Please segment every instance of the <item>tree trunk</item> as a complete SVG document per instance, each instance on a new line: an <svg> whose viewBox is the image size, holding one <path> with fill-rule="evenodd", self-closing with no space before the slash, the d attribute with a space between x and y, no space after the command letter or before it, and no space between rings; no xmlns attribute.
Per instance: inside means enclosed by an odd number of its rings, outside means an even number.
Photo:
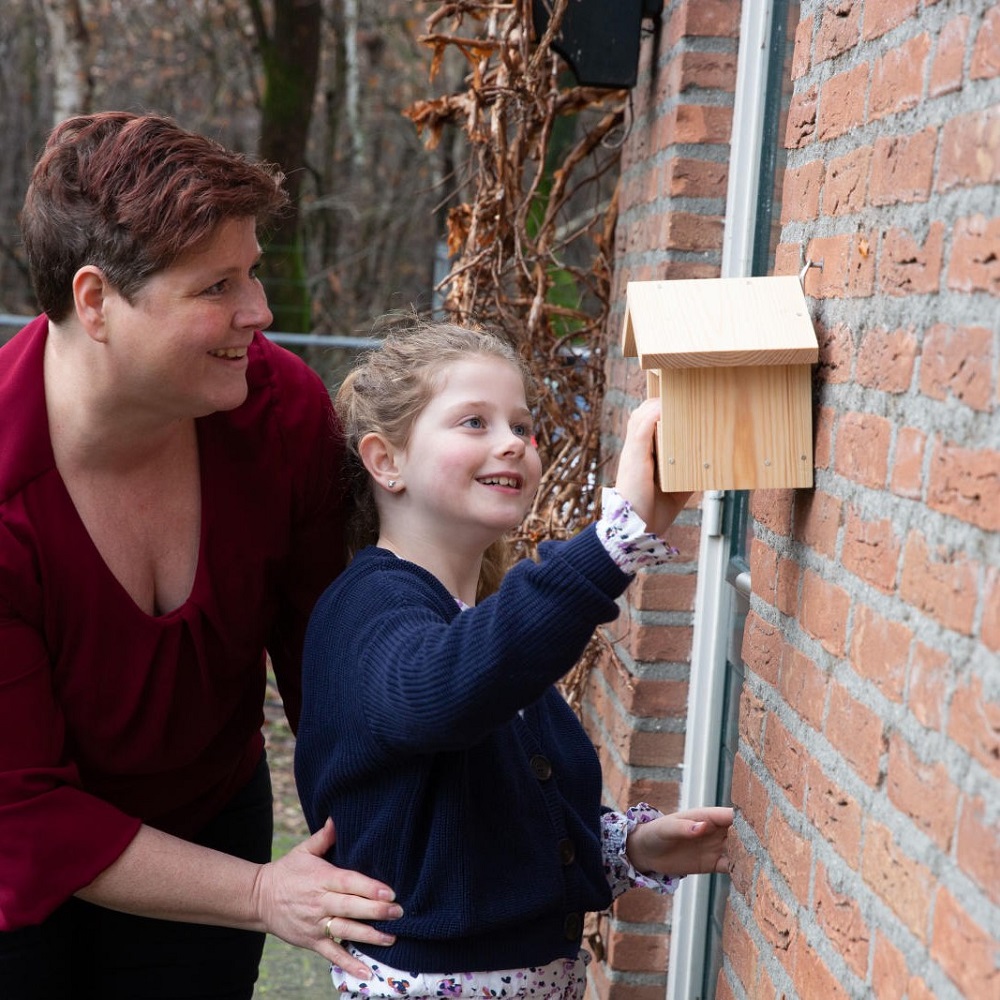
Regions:
<svg viewBox="0 0 1000 1000"><path fill-rule="evenodd" d="M44 0L43 7L50 36L50 49L56 56L53 67L54 77L54 95L53 126L73 115L90 112L93 86L90 70L90 39L79 0Z"/></svg>
<svg viewBox="0 0 1000 1000"><path fill-rule="evenodd" d="M291 208L269 235L266 269L268 293L276 330L307 332L311 327L311 303L299 230L299 210L302 182L306 167L306 149L318 72L322 8L320 0L274 0L270 27L267 22L259 0L248 0L259 40L265 82L262 102L261 131L258 153L265 160L278 164L286 175L286 186L291 198Z"/></svg>

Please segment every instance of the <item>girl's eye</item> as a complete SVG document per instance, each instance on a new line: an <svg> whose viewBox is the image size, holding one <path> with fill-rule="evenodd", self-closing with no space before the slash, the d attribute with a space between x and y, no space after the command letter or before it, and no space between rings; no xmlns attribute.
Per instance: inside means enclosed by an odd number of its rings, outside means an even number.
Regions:
<svg viewBox="0 0 1000 1000"><path fill-rule="evenodd" d="M472 429L483 429L485 426L485 421L480 417L474 416L465 419L463 422L463 426L469 427Z"/></svg>
<svg viewBox="0 0 1000 1000"><path fill-rule="evenodd" d="M530 438L532 433L531 426L527 424L520 423L518 424L512 425L512 429L515 434L523 437Z"/></svg>

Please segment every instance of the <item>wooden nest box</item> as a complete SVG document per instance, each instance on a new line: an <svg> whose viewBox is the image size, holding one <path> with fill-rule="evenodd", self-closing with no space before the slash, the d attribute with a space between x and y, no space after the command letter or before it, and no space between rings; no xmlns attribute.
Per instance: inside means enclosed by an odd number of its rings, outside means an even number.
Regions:
<svg viewBox="0 0 1000 1000"><path fill-rule="evenodd" d="M636 356L647 373L647 394L660 399L662 412L656 442L659 483L665 491L812 487L813 481L811 366L818 358L818 345L798 276L762 277L628 282L622 346L625 357Z"/></svg>

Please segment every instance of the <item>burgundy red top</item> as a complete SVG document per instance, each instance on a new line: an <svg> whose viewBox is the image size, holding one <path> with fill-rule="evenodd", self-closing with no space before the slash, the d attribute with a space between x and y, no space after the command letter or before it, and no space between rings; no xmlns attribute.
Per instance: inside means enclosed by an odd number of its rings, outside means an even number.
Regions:
<svg viewBox="0 0 1000 1000"><path fill-rule="evenodd" d="M301 360L258 335L250 348L249 397L238 409L197 420L202 489L201 543L196 577L189 600L169 613L155 618L140 610L105 565L79 518L53 460L44 396L42 363L48 320L40 316L0 349L0 931L37 923L120 856L143 821L173 834L189 836L215 815L249 777L261 754L266 650L270 653L289 720L296 727L300 705L300 655L305 624L315 599L343 566L340 473L343 445L323 382Z"/></svg>

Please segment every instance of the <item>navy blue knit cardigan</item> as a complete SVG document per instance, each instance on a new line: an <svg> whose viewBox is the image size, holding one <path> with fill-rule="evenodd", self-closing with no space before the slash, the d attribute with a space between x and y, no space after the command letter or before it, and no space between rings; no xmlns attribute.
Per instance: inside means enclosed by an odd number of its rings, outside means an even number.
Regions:
<svg viewBox="0 0 1000 1000"><path fill-rule="evenodd" d="M379 927L398 935L393 947L362 946L374 960L411 972L480 971L524 967L577 956L584 913L610 904L600 845L601 777L597 754L577 718L551 685L575 663L596 626L617 616L616 600L631 579L613 564L591 526L570 541L543 543L538 564L524 560L509 572L498 593L463 613L439 581L423 569L376 547L363 550L317 603L307 635L303 672L303 708L295 755L296 782L310 828L316 830L332 815L338 840L328 859L339 866L362 871L393 886L406 915Z"/></svg>

